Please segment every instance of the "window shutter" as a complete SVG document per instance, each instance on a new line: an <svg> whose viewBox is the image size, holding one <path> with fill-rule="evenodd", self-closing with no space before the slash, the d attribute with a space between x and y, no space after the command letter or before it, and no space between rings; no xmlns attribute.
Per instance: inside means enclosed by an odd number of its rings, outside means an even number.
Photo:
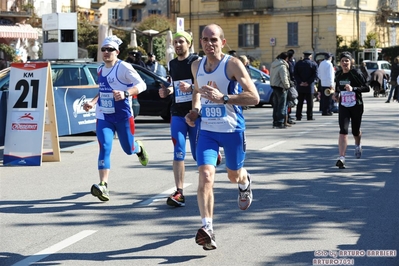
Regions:
<svg viewBox="0 0 399 266"><path fill-rule="evenodd" d="M238 25L239 29L238 30L238 47L243 47L244 45L244 27L245 25L243 24Z"/></svg>
<svg viewBox="0 0 399 266"><path fill-rule="evenodd" d="M259 24L254 24L254 47L259 47L259 34L260 36L259 29Z"/></svg>
<svg viewBox="0 0 399 266"><path fill-rule="evenodd" d="M109 24L113 24L112 21L113 20L112 15L112 9L108 9L108 22Z"/></svg>

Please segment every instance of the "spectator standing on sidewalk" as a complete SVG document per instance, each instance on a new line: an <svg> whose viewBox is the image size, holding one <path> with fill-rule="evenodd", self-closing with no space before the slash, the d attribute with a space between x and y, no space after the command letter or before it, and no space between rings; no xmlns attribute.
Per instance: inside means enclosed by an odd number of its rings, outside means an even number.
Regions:
<svg viewBox="0 0 399 266"><path fill-rule="evenodd" d="M333 56L331 53L327 53L324 60L319 64L318 71L318 75L320 82L321 86L320 93L320 102L322 114L324 116L330 116L334 114L331 109L332 105L332 95L335 89L334 86L334 80L335 76L334 73L334 69L331 61Z"/></svg>
<svg viewBox="0 0 399 266"><path fill-rule="evenodd" d="M386 103L389 103L393 95L393 101L396 99L399 103L399 94L398 89L399 91L399 85L397 81L397 80L399 76L399 56L398 56L394 58L394 61L392 65L391 66L391 88Z"/></svg>
<svg viewBox="0 0 399 266"><path fill-rule="evenodd" d="M195 91L193 95L193 109L186 116L187 123L191 126L195 126L195 122L201 112L201 121L197 145L197 162L199 174L199 179L197 196L199 208L203 226L198 230L195 239L197 244L202 246L206 250L212 250L217 248L213 227L214 194L213 189L215 178L217 156L220 147L224 148L226 167L229 180L233 183L238 183L238 205L241 210L246 210L252 202L251 178L244 165L246 151L245 128L245 120L243 114L242 106L259 104L259 96L255 86L244 66L237 58L224 54L222 50L226 43L222 28L214 23L206 26L202 32L201 45L206 55L200 60L192 63L192 72L195 79Z"/></svg>
<svg viewBox="0 0 399 266"><path fill-rule="evenodd" d="M279 129L286 128L287 110L287 92L291 85L290 82L289 75L288 54L285 52L283 52L272 62L271 67L270 84L273 90L273 128L277 128Z"/></svg>
<svg viewBox="0 0 399 266"><path fill-rule="evenodd" d="M142 53L139 51L133 51L129 52L129 55L126 61L130 63L131 63L142 66L142 67L147 68L146 64L145 63L142 59Z"/></svg>
<svg viewBox="0 0 399 266"><path fill-rule="evenodd" d="M292 48L287 51L288 57L289 70L290 80L291 86L294 86L296 91L297 84L296 86L296 83L294 74L294 70L296 62L296 61L294 57L295 52ZM296 124L293 120L291 116L292 110L292 108L296 106L298 101L297 102L297 98L295 101L288 101L287 113L288 119L288 124Z"/></svg>
<svg viewBox="0 0 399 266"><path fill-rule="evenodd" d="M85 102L83 106L84 110L88 111L96 105L96 133L99 145L98 168L100 180L100 184L93 184L91 188L91 194L103 201L108 201L109 197L108 182L111 163L111 152L115 134L117 132L120 144L125 153L129 155L136 154L141 164L145 167L148 163L148 156L142 142L134 138L135 125L134 120L131 101L133 95L137 95L146 89L146 85L132 65L119 59L118 60L119 46L122 42L118 37L113 35L106 38L103 42L101 48L104 63L98 69L98 75L99 91L98 95L89 102Z"/></svg>
<svg viewBox="0 0 399 266"><path fill-rule="evenodd" d="M150 53L146 54L148 55L148 59L146 63L145 63L148 69L153 72L159 76L166 78L167 74L165 67L156 60L156 55L150 52Z"/></svg>
<svg viewBox="0 0 399 266"><path fill-rule="evenodd" d="M315 81L318 75L318 68L317 63L311 60L312 56L312 51L304 51L304 59L298 61L295 65L294 70L294 74L296 82L298 94L298 103L296 109L296 120L300 121L302 118L302 112L304 100L306 100L307 107L307 120L315 120L313 117L313 96L315 89Z"/></svg>
<svg viewBox="0 0 399 266"><path fill-rule="evenodd" d="M267 69L265 65L262 65L261 67L261 71L266 74L269 75L270 75L270 73L268 69Z"/></svg>

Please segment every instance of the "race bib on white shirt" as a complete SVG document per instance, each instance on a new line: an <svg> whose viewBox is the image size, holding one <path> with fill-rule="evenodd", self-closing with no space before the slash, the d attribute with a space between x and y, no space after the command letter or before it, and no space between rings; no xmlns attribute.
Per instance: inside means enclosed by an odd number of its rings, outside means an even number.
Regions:
<svg viewBox="0 0 399 266"><path fill-rule="evenodd" d="M173 83L175 94L175 102L178 103L188 102L192 101L192 92L184 92L179 89L179 87L180 81L174 81ZM185 80L181 80L183 81L190 84L192 83L191 79L187 79Z"/></svg>
<svg viewBox="0 0 399 266"><path fill-rule="evenodd" d="M226 107L223 103L223 105L216 104L212 104L210 105L203 105L201 109L201 118L206 124L211 125L218 125L226 123L226 120L222 119L227 116Z"/></svg>
<svg viewBox="0 0 399 266"><path fill-rule="evenodd" d="M341 104L346 107L351 107L355 106L356 102L356 93L352 91L344 91L342 92L341 93Z"/></svg>
<svg viewBox="0 0 399 266"><path fill-rule="evenodd" d="M106 92L100 92L100 100L99 105L100 111L106 114L116 113L115 112L115 106L114 108L115 102L112 92L104 93Z"/></svg>

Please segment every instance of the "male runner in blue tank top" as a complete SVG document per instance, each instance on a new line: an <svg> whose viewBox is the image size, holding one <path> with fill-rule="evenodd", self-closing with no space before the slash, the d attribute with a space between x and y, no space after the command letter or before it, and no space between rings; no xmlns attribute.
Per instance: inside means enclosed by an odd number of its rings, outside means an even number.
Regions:
<svg viewBox="0 0 399 266"><path fill-rule="evenodd" d="M132 65L117 58L119 51L119 45L123 42L116 36L108 36L103 42L101 48L104 64L98 68L99 94L89 102L86 102L83 107L87 111L96 106L96 116L97 120L96 127L96 132L100 150L98 158L98 167L100 180L100 184L93 184L91 188L91 194L103 201L109 201L108 181L110 169L110 158L113 140L116 131L122 148L127 155L137 154L140 162L145 167L148 163L148 156L141 141L134 141L135 124L131 105L132 95L137 95L146 89L146 85Z"/></svg>
<svg viewBox="0 0 399 266"><path fill-rule="evenodd" d="M202 32L201 44L206 56L192 64L192 72L195 79L195 90L193 94L193 109L186 116L186 122L193 127L196 121L201 115L201 122L197 145L197 162L199 173L199 180L197 196L199 208L203 226L196 233L196 243L202 246L204 250L212 250L217 248L213 231L213 218L214 200L213 187L215 176L215 166L219 147L223 147L228 177L231 183L238 183L238 205L241 210L246 210L250 205L252 201L251 179L249 174L244 167L246 143L245 136L245 122L241 106L254 105L259 104L259 96L255 86L243 64L236 58L222 53L222 49L226 43L222 28L215 24L209 24Z"/></svg>
<svg viewBox="0 0 399 266"><path fill-rule="evenodd" d="M168 206L181 207L185 206L185 199L183 192L185 169L185 165L184 160L186 156L186 135L189 139L191 152L195 161L196 159L196 145L199 120L197 120L194 127L190 127L185 120L185 115L192 109L192 94L194 86L193 83L194 78L191 71L191 64L200 58L198 55L190 54L189 50L192 44L192 36L184 31L174 33L173 40L173 45L177 58L170 61L168 66L171 79L171 85L167 88L163 86L159 91L160 98L164 98L172 94L173 98L171 109L171 118L170 127L172 140L174 147L173 170L176 188L175 192L167 198L167 202ZM221 156L219 152L217 166L221 161Z"/></svg>

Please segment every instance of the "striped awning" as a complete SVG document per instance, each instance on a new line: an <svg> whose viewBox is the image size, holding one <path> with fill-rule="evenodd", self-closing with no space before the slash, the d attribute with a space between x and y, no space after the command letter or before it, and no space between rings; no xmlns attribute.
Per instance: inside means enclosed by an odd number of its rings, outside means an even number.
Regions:
<svg viewBox="0 0 399 266"><path fill-rule="evenodd" d="M14 25L0 25L0 38L10 38L14 39L16 38L20 38L25 39L23 38L32 39L38 39L38 34L37 30L32 27L31 25L27 24L18 24Z"/></svg>

